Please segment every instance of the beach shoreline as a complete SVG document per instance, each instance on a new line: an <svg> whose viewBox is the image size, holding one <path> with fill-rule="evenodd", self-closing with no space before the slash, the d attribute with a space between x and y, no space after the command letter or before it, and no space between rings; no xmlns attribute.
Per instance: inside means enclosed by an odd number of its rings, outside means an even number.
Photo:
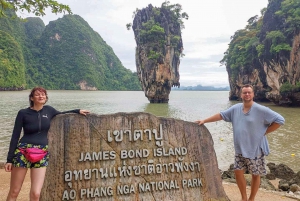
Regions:
<svg viewBox="0 0 300 201"><path fill-rule="evenodd" d="M287 201L291 201L300 200L293 196L285 192L276 191L272 191L263 189L260 188L258 192L256 197L256 201L278 201L282 200ZM0 201L5 201L7 195L9 190L10 178L10 173L5 171L3 168L5 164L0 162L0 179L1 177L0 184ZM240 200L240 196L238 188L236 184L222 181L223 187L226 194L231 201L238 201ZM18 201L27 201L29 196L30 186L30 175L29 170L26 176L20 193L18 197ZM250 188L251 187L247 186L247 190L248 196L250 193ZM274 181L273 181L275 185L278 180Z"/></svg>

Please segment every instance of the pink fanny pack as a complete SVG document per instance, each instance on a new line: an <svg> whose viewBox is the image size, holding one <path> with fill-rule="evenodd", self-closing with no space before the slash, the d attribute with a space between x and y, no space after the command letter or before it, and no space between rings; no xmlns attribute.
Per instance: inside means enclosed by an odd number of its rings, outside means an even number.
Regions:
<svg viewBox="0 0 300 201"><path fill-rule="evenodd" d="M20 152L24 155L26 159L32 163L38 162L39 161L43 159L47 153L47 151L37 148L28 148L22 149L24 148L19 148Z"/></svg>

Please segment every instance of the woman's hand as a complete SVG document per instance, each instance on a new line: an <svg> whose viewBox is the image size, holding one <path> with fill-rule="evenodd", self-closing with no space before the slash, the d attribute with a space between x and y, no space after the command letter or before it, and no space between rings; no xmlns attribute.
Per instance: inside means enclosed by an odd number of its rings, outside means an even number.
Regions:
<svg viewBox="0 0 300 201"><path fill-rule="evenodd" d="M87 116L85 115L90 113L90 112L86 110L81 110L78 112L82 115Z"/></svg>
<svg viewBox="0 0 300 201"><path fill-rule="evenodd" d="M12 163L6 163L4 167L5 171L7 172L11 172L12 168Z"/></svg>

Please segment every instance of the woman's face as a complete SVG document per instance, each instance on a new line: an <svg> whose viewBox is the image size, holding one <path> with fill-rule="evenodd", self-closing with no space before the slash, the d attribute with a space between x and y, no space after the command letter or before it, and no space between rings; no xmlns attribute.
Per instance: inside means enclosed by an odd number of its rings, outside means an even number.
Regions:
<svg viewBox="0 0 300 201"><path fill-rule="evenodd" d="M36 90L33 95L33 97L31 97L32 102L33 100L34 105L44 105L46 102L47 98L45 93L41 91Z"/></svg>

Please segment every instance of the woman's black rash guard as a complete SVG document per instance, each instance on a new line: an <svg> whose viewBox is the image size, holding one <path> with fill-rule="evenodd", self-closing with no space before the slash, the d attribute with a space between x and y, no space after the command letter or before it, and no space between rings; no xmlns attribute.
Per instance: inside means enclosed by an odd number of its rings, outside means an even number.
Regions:
<svg viewBox="0 0 300 201"><path fill-rule="evenodd" d="M59 114L70 113L78 113L81 111L78 109L62 112L58 111L52 107L45 104L42 109L38 111L28 108L20 110L17 115L11 139L10 144L9 150L7 158L7 163L11 163L14 156L14 152L17 147L18 143L25 143L39 145L47 145L48 143L47 135L50 128L51 119ZM24 133L23 137L20 139L22 128Z"/></svg>

